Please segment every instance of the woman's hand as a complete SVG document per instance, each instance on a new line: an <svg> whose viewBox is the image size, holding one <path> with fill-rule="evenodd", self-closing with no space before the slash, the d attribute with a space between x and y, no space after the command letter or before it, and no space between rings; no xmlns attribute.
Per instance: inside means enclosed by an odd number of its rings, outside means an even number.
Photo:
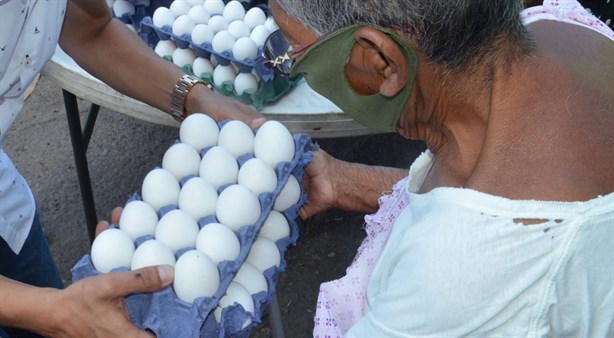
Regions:
<svg viewBox="0 0 614 338"><path fill-rule="evenodd" d="M390 190L394 183L407 176L407 170L403 169L368 165L347 162L336 159L321 149L313 150L313 161L305 167L305 175L302 183L304 191L308 194L308 200L299 211L301 218L308 219L314 215L332 208L355 212L375 212L379 206L378 200L384 192Z"/></svg>
<svg viewBox="0 0 614 338"><path fill-rule="evenodd" d="M336 164L337 160L321 149L313 150L313 159L305 168L305 172L302 184L304 190L308 196L307 202L303 205L299 211L301 218L308 219L316 214L330 209L334 206L335 196L333 176L336 171L337 165Z"/></svg>

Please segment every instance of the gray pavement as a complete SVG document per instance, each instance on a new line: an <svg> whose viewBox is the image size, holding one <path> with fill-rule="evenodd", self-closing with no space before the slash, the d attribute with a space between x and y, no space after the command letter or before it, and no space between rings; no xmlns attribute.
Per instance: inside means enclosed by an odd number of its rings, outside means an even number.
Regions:
<svg viewBox="0 0 614 338"><path fill-rule="evenodd" d="M66 285L71 284L70 269L81 257L89 252L89 244L61 91L53 80L42 77L32 95L28 98L23 112L7 135L3 147L29 183L38 202L52 251ZM341 277L354 256L356 249L365 235L362 229L364 214L331 211L319 215L308 221L299 221L300 234L297 245L286 252L287 269L280 277L278 293L286 337L307 337L311 335L319 284ZM129 195L138 191L145 174L159 164L165 151L178 136L178 129L148 123L102 108L87 153L98 217L108 220L111 208L124 204ZM336 157L349 161L406 168L424 148L422 143L406 140L394 134L386 134L346 138L317 140L321 147ZM271 334L265 317L264 323L253 331L253 337L266 337ZM79 100L83 121L90 103Z"/></svg>

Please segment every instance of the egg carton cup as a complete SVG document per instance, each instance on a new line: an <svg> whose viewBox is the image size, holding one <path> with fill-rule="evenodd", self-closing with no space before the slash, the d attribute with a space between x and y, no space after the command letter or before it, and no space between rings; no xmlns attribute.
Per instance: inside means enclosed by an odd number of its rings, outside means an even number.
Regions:
<svg viewBox="0 0 614 338"><path fill-rule="evenodd" d="M282 212L288 221L290 228L290 235L277 241L276 245L280 252L281 261L279 267L274 266L263 272L268 286L268 291L252 295L254 303L254 314L247 312L238 304L225 308L222 312L220 324L217 322L213 313L227 288L246 258L253 242L257 239L259 230L272 209L276 198L291 175L301 182L304 173L303 168L312 160L310 137L304 134L295 134L294 138L295 146L295 155L292 161L278 164L275 169L278 179L276 189L271 193L263 193L258 196L261 206L261 214L255 224L241 227L237 233L241 246L239 257L235 260L220 262L217 267L220 274L220 285L213 297L200 297L191 304L178 299L171 285L153 293L132 294L125 299L132 321L141 328L151 330L158 338L197 337L248 337L253 327L259 323L276 290L279 277L286 267L284 256L289 245L295 245L298 238L298 228L297 221L299 208L308 200L306 195L302 190L299 202ZM85 255L72 269L73 283L91 276L102 275L94 267L89 255ZM201 218L198 223L201 228L212 222L218 222L214 215ZM160 209L159 216L176 208L173 204ZM154 237L150 236L142 236L136 240L136 246ZM249 154L237 159L240 165L254 156ZM141 200L140 194L135 193L126 201ZM128 267L120 267L111 271L128 271ZM177 257L193 247L177 251ZM243 325L248 319L252 322L244 328ZM186 177L181 182L185 183L190 177ZM209 149L203 149L200 153L204 153ZM225 187L219 189L220 193Z"/></svg>

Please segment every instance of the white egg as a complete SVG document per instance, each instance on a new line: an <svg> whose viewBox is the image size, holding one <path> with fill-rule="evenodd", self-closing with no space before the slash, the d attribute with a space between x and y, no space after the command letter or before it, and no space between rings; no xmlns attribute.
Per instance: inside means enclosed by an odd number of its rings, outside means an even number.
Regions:
<svg viewBox="0 0 614 338"><path fill-rule="evenodd" d="M236 76L236 72L231 64L227 65L223 65L219 64L221 65L216 66L214 70L213 77L214 84L217 86L221 86L227 82L233 84Z"/></svg>
<svg viewBox="0 0 614 338"><path fill-rule="evenodd" d="M238 39L242 37L249 37L251 31L249 27L242 21L240 20L236 20L229 23L227 30L232 34L235 39Z"/></svg>
<svg viewBox="0 0 614 338"><path fill-rule="evenodd" d="M156 211L148 204L139 200L135 200L126 204L121 214L119 222L119 228L130 236L133 241L142 236L147 235L154 235L156 226L158 222L158 217Z"/></svg>
<svg viewBox="0 0 614 338"><path fill-rule="evenodd" d="M233 184L237 182L237 178L239 166L236 160L228 150L219 146L214 146L205 153L201 161L199 175L208 182L216 189L228 184Z"/></svg>
<svg viewBox="0 0 614 338"><path fill-rule="evenodd" d="M182 15L186 15L191 7L185 0L175 0L170 4L169 8L175 17L178 17Z"/></svg>
<svg viewBox="0 0 614 338"><path fill-rule="evenodd" d="M220 299L219 304L214 311L214 315L218 323L222 322L221 321L221 317L223 309L231 306L235 304L241 305L245 311L253 315L255 306L251 295L247 289L243 286L235 282L231 282L228 287L226 291L224 296ZM241 327L244 329L251 323L251 319L247 318Z"/></svg>
<svg viewBox="0 0 614 338"><path fill-rule="evenodd" d="M211 43L214 52L221 53L225 51L230 51L233 47L235 42L235 38L233 37L231 33L226 30L222 30L215 33Z"/></svg>
<svg viewBox="0 0 614 338"><path fill-rule="evenodd" d="M162 265L169 265L174 266L176 261L173 252L159 241L154 239L150 239L142 243L137 247L132 259L131 270L134 270L149 266Z"/></svg>
<svg viewBox="0 0 614 338"><path fill-rule="evenodd" d="M253 153L254 133L250 127L242 121L236 120L231 120L225 124L221 129L218 138L218 145L225 148L236 158L240 157L242 155Z"/></svg>
<svg viewBox="0 0 614 338"><path fill-rule="evenodd" d="M213 74L214 68L209 59L200 57L197 57L194 61L192 67L193 73L199 77L203 77L207 73L211 75Z"/></svg>
<svg viewBox="0 0 614 338"><path fill-rule="evenodd" d="M250 37L256 44L259 47L263 46L266 40L269 36L271 33L267 27L263 25L259 25L255 27L254 27L250 33Z"/></svg>
<svg viewBox="0 0 614 338"><path fill-rule="evenodd" d="M239 269L233 280L235 282L240 284L246 288L250 294L254 295L260 292L268 292L268 284L266 279L262 272L260 271L250 263L244 262Z"/></svg>
<svg viewBox="0 0 614 338"><path fill-rule="evenodd" d="M135 12L135 8L134 4L127 0L116 0L113 5L113 12L116 17L121 17L125 15L133 15Z"/></svg>
<svg viewBox="0 0 614 338"><path fill-rule="evenodd" d="M207 115L198 113L200 114L190 114L181 124L179 134L180 141L194 147L197 151L201 151L202 149L216 145L219 133L219 128L216 122L212 118Z"/></svg>
<svg viewBox="0 0 614 338"><path fill-rule="evenodd" d="M273 17L268 17L265 22L264 24L268 29L271 32L273 32L279 29L279 27L276 23Z"/></svg>
<svg viewBox="0 0 614 338"><path fill-rule="evenodd" d="M191 34L192 42L197 45L201 45L205 43L211 43L212 39L213 39L214 33L209 27L208 25L204 24L197 24L193 29Z"/></svg>
<svg viewBox="0 0 614 338"><path fill-rule="evenodd" d="M161 40L157 43L155 48L154 51L161 57L171 57L172 59L172 56L177 47L176 43L172 40L168 39L169 40Z"/></svg>
<svg viewBox="0 0 614 338"><path fill-rule="evenodd" d="M224 225L219 223L209 223L202 228L198 234L196 241L196 249L206 254L211 258L214 263L218 264L223 261L233 261L237 259L240 253L241 246L238 238L234 232L231 229Z"/></svg>
<svg viewBox="0 0 614 338"><path fill-rule="evenodd" d="M263 25L265 23L266 19L266 15L262 9L258 7L253 7L247 11L243 20L247 26L251 29L259 25Z"/></svg>
<svg viewBox="0 0 614 338"><path fill-rule="evenodd" d="M277 197L274 204L273 209L282 212L299 202L301 189L298 180L291 174Z"/></svg>
<svg viewBox="0 0 614 338"><path fill-rule="evenodd" d="M195 24L207 24L210 18L210 15L202 5L194 5L189 11L187 15L193 20Z"/></svg>
<svg viewBox="0 0 614 338"><path fill-rule="evenodd" d="M215 215L215 211L218 194L215 188L211 184L201 177L195 177L188 180L182 187L180 192L178 205L180 209L185 211L193 217L197 221L204 216Z"/></svg>
<svg viewBox="0 0 614 338"><path fill-rule="evenodd" d="M196 299L202 297L212 297L218 289L220 281L219 273L216 266L207 255L196 250L192 250L185 253L179 257L175 265L173 287L178 298L186 302L191 303Z"/></svg>
<svg viewBox="0 0 614 338"><path fill-rule="evenodd" d="M230 0L226 5L223 10L222 15L230 22L237 20L243 20L243 19L245 15L245 10L243 6L240 1L234 0Z"/></svg>
<svg viewBox="0 0 614 338"><path fill-rule="evenodd" d="M290 229L288 221L284 215L277 211L271 210L267 218L262 225L259 231L259 236L270 239L275 242L281 239L286 238L290 236Z"/></svg>
<svg viewBox="0 0 614 338"><path fill-rule="evenodd" d="M281 260L281 256L278 248L274 242L266 238L262 237L258 237L251 246L250 251L245 261L251 264L262 272L274 266L279 267Z"/></svg>
<svg viewBox="0 0 614 338"><path fill-rule="evenodd" d="M196 6L202 6L204 2L204 0L186 0L186 1L189 5L193 7Z"/></svg>
<svg viewBox="0 0 614 338"><path fill-rule="evenodd" d="M173 52L172 59L173 63L178 66L181 67L192 64L196 57L196 55L192 49L188 48L183 49L179 48L178 48Z"/></svg>
<svg viewBox="0 0 614 338"><path fill-rule="evenodd" d="M277 187L277 177L275 171L270 165L258 158L252 158L243 164L239 170L238 179L238 184L246 187L255 194L258 195L265 192L272 192Z"/></svg>
<svg viewBox="0 0 614 338"><path fill-rule="evenodd" d="M200 163L201 159L199 153L190 145L183 143L176 143L167 149L162 160L162 168L169 171L179 181L184 178L191 175L196 177L199 173Z"/></svg>
<svg viewBox="0 0 614 338"><path fill-rule="evenodd" d="M155 233L155 238L170 249L174 253L181 249L188 248L194 248L199 228L197 223L190 214L180 209L175 209L164 214L158 223Z"/></svg>
<svg viewBox="0 0 614 338"><path fill-rule="evenodd" d="M173 34L178 35L176 36L181 36L185 34L190 35L193 29L196 24L187 14L184 14L176 18L174 22L173 21L172 30Z"/></svg>
<svg viewBox="0 0 614 338"><path fill-rule="evenodd" d="M173 23L175 19L175 15L172 13L170 9L161 6L157 8L154 12L152 19L153 23L156 27L160 27L167 26L172 27Z"/></svg>
<svg viewBox="0 0 614 338"><path fill-rule="evenodd" d="M291 162L294 156L295 146L292 135L286 127L278 121L271 120L264 123L257 131L254 142L254 153L256 157L260 158L274 167L281 162Z"/></svg>
<svg viewBox="0 0 614 338"><path fill-rule="evenodd" d="M112 269L122 267L130 267L133 254L135 250L134 243L128 234L118 229L111 228L102 232L97 236L92 244L91 251L91 259L95 269L103 273L110 272Z"/></svg>
<svg viewBox="0 0 614 338"><path fill-rule="evenodd" d="M247 37L242 37L237 40L234 44L232 48L233 56L239 60L243 60L249 58L255 58L258 54L258 48L256 44L250 37L246 36Z"/></svg>
<svg viewBox="0 0 614 338"><path fill-rule="evenodd" d="M149 172L144 179L141 190L141 194L143 201L150 205L154 210L158 211L162 207L170 205L177 205L180 188L179 184L174 176L166 170L158 168Z"/></svg>
<svg viewBox="0 0 614 338"><path fill-rule="evenodd" d="M203 5L208 12L212 15L217 14L222 14L224 9L225 3L221 0L205 0L203 4Z"/></svg>
<svg viewBox="0 0 614 338"><path fill-rule="evenodd" d="M208 24L209 28L215 33L222 31L227 29L229 24L228 20L224 17L220 15L214 15L209 19Z"/></svg>
<svg viewBox="0 0 614 338"><path fill-rule="evenodd" d="M241 95L245 92L252 93L256 93L258 89L259 82L257 78L254 74L250 73L239 73L236 77L234 81L234 89L237 95Z"/></svg>
<svg viewBox="0 0 614 338"><path fill-rule="evenodd" d="M219 222L227 226L237 233L242 226L255 224L259 217L261 210L260 203L257 196L246 187L239 185L231 185L222 191L218 198L216 206L216 215Z"/></svg>

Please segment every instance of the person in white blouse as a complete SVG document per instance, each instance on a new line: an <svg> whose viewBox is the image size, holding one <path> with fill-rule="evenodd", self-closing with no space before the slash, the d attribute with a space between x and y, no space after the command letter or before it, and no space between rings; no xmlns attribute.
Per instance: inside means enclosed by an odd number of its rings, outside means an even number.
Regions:
<svg viewBox="0 0 614 338"><path fill-rule="evenodd" d="M307 168L304 183L309 199L300 212L304 219L331 208L378 213L365 218L367 238L343 278L321 285L315 319L314 337L614 337L614 237L614 32L574 0L546 0L543 5L523 10L523 1L434 0L323 0L315 2L299 0L269 0L269 9L292 48L270 56L269 64L281 74L302 74L309 85L359 122L372 127L424 141L428 149L407 169L377 167L341 161L318 149Z"/></svg>
<svg viewBox="0 0 614 338"><path fill-rule="evenodd" d="M0 142L23 107L25 89L54 53L57 43L84 69L120 92L167 112L180 120L193 113L206 113L218 121L229 119L242 120L255 129L265 121L261 114L233 99L215 94L209 85L194 77L185 75L182 69L161 58L122 22L113 18L105 0L0 0ZM153 291L169 284L174 276L172 268L163 266L147 268L135 272L115 273L88 279L63 289L41 228L34 198L27 184L0 146L0 328L0 335L25 336L32 331L45 336L78 337L119 337L148 336L147 332L140 330L131 323L123 304L123 297L131 293Z"/></svg>

